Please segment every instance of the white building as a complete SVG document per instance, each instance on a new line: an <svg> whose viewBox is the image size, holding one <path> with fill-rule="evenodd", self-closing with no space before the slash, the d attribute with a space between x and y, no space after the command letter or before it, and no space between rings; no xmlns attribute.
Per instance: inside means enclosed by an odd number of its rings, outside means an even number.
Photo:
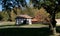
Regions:
<svg viewBox="0 0 60 36"><path fill-rule="evenodd" d="M32 17L31 17L27 15L20 15L16 17L16 25L24 24L28 24L31 25L32 23Z"/></svg>

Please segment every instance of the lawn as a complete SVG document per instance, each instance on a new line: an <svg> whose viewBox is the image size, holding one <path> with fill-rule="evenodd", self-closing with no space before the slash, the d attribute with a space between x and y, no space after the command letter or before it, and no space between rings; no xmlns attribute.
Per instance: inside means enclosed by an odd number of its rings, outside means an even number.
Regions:
<svg viewBox="0 0 60 36"><path fill-rule="evenodd" d="M11 24L9 24L8 22L7 24L1 25L0 26L0 35L3 36L3 35L6 36L50 36L51 34L50 29L49 31L48 25L41 24L37 24L27 25L23 25L17 26L14 24L9 23ZM58 29L56 29L58 34L59 32L60 34L60 28L59 30L60 26L55 27Z"/></svg>
<svg viewBox="0 0 60 36"><path fill-rule="evenodd" d="M0 35L4 36L2 35L7 36L49 36L50 35L49 31L50 33L49 28L45 27L41 27L43 28L8 28L0 29Z"/></svg>
<svg viewBox="0 0 60 36"><path fill-rule="evenodd" d="M14 25L7 24L3 24L5 25L0 25L0 35L3 36L4 35L5 36L49 36L50 35L49 31L50 32L48 27L46 27L45 25L39 24L26 25L17 26L13 24ZM45 27L43 27L44 25ZM36 29L36 27L37 27L37 28ZM45 35L43 35L43 34L44 34Z"/></svg>
<svg viewBox="0 0 60 36"><path fill-rule="evenodd" d="M0 28L38 28L45 27L49 27L49 25L45 25L47 24L43 25L45 24L35 24L29 25L30 24L20 25L19 26L15 25L15 22L1 22L0 24ZM60 25L58 25L56 26L60 26Z"/></svg>
<svg viewBox="0 0 60 36"><path fill-rule="evenodd" d="M11 27L13 28L6 28L0 29L0 35L3 36L50 36L51 34L51 33L48 27L35 28L17 28ZM60 33L60 28L59 30L60 27L57 27L57 32Z"/></svg>
<svg viewBox="0 0 60 36"><path fill-rule="evenodd" d="M0 25L0 29L5 28L39 28L44 27L48 27L48 25L40 24L36 24L28 25L30 24L22 25L18 25L18 26L14 24L3 24L5 25Z"/></svg>

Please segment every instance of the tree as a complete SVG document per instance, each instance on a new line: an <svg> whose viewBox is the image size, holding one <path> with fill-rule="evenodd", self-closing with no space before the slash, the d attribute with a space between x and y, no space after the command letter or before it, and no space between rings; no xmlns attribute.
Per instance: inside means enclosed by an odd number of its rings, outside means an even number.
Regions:
<svg viewBox="0 0 60 36"><path fill-rule="evenodd" d="M7 11L8 15L9 15L9 19L7 19L11 21L11 11L13 8L13 2L9 0L10 1L6 0L4 0L2 1L3 5L2 3L4 9L3 10Z"/></svg>
<svg viewBox="0 0 60 36"><path fill-rule="evenodd" d="M51 14L50 15L50 27L51 25L52 32L55 36L56 33L56 25L55 14L58 13L59 9L60 11L59 5L60 7L60 0L43 0L44 2L43 3L39 2L42 0L31 0L33 4L34 8L36 8L40 9L40 7L42 7L46 9L47 13Z"/></svg>
<svg viewBox="0 0 60 36"><path fill-rule="evenodd" d="M14 12L17 15L17 10L19 8L22 9L22 7L27 7L26 2L25 0L4 0L2 1L3 4L2 5L3 5L3 12L4 10L7 11L8 14L9 15L9 19L7 19L12 21L11 19L11 11L14 10ZM14 8L16 8L14 9ZM15 10L16 9L16 10Z"/></svg>
<svg viewBox="0 0 60 36"><path fill-rule="evenodd" d="M48 22L44 19L47 19L49 14L48 14L44 8L42 7L38 10L39 11L35 13L35 17L38 21L44 23L42 22L46 22L46 23Z"/></svg>

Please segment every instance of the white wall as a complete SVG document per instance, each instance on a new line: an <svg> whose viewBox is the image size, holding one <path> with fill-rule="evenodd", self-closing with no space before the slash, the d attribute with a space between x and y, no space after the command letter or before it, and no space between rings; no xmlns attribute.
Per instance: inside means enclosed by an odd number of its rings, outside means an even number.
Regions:
<svg viewBox="0 0 60 36"><path fill-rule="evenodd" d="M27 24L31 25L32 24L32 20L30 19L16 19L16 23L17 25L22 24L24 20L27 20Z"/></svg>
<svg viewBox="0 0 60 36"><path fill-rule="evenodd" d="M27 19L28 22L27 22L30 26L32 24L32 20L31 19Z"/></svg>
<svg viewBox="0 0 60 36"><path fill-rule="evenodd" d="M18 26L18 19L16 19L16 23Z"/></svg>

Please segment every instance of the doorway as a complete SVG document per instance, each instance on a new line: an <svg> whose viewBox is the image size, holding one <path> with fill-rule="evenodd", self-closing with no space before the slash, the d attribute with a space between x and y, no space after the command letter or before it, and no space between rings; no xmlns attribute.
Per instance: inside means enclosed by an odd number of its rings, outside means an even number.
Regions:
<svg viewBox="0 0 60 36"><path fill-rule="evenodd" d="M27 24L27 20L25 20L24 19L23 24Z"/></svg>

